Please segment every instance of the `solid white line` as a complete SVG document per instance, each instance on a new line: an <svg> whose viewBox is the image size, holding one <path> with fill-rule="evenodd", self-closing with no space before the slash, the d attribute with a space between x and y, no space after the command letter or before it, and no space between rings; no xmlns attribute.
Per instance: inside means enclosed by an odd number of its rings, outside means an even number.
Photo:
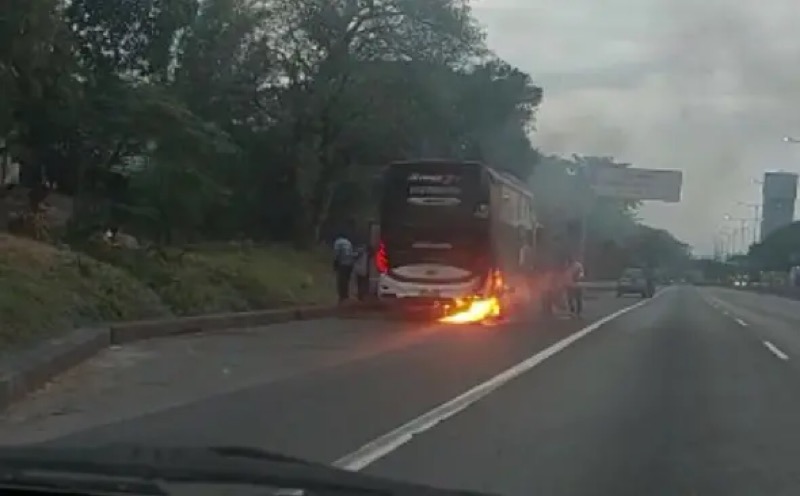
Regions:
<svg viewBox="0 0 800 496"><path fill-rule="evenodd" d="M769 341L763 341L764 345L775 355L782 360L787 360L790 358L789 357Z"/></svg>
<svg viewBox="0 0 800 496"><path fill-rule="evenodd" d="M739 318L735 318L736 322L740 325L744 327L746 327L749 325L745 321Z"/></svg>
<svg viewBox="0 0 800 496"><path fill-rule="evenodd" d="M653 298L639 302L600 319L577 332L543 350L472 389L366 444L355 451L335 461L332 466L353 471L359 471L409 442L413 437L430 429L439 423L457 414L503 385L526 372L605 324L651 301L663 292L657 292Z"/></svg>

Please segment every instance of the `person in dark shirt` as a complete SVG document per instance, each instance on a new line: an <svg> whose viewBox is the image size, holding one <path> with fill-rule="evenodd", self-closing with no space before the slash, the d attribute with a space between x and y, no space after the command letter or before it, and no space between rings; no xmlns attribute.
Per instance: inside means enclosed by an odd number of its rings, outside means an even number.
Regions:
<svg viewBox="0 0 800 496"><path fill-rule="evenodd" d="M336 283L339 302L342 303L349 300L350 286L355 258L353 244L345 234L341 233L334 242L333 247L333 265L336 276Z"/></svg>

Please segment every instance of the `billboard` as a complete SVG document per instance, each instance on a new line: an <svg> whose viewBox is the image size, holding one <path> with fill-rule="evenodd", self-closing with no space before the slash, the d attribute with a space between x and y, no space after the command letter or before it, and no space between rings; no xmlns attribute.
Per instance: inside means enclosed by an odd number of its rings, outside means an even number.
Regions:
<svg viewBox="0 0 800 496"><path fill-rule="evenodd" d="M682 172L677 170L664 170L642 169L623 167L592 167L591 172L591 180L594 191L597 195L628 200L653 200L674 203L680 201L682 182Z"/></svg>
<svg viewBox="0 0 800 496"><path fill-rule="evenodd" d="M774 231L791 223L794 219L795 201L797 193L798 175L793 173L775 172L765 173L762 189L762 206L761 241Z"/></svg>

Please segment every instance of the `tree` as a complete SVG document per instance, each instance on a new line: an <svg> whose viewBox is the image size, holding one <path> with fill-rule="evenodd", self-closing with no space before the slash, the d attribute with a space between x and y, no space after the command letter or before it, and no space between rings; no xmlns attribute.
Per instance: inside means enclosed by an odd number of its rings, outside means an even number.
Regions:
<svg viewBox="0 0 800 496"><path fill-rule="evenodd" d="M59 3L55 0L45 0L34 2L22 0L13 0L10 5L5 6L0 21L0 87L4 88L0 102L0 138L23 165L22 175L28 185L35 185L41 182L43 174L42 168L63 125L69 117L75 86L72 76L73 60L71 56L68 33L60 17Z"/></svg>
<svg viewBox="0 0 800 496"><path fill-rule="evenodd" d="M748 255L751 264L754 268L766 271L788 271L791 266L800 264L800 222L794 222L771 233L761 242L751 246Z"/></svg>
<svg viewBox="0 0 800 496"><path fill-rule="evenodd" d="M489 52L467 0L151 0L110 3L104 0L13 0L12 15L0 17L0 83L8 90L0 101L0 137L11 143L14 154L23 160L28 185L50 184L75 199L75 233L81 236L110 222L162 243L241 236L305 243L321 239L326 228L358 216L364 221L374 207L373 181L387 161L433 156L482 161L526 179L531 175L542 220L551 225L574 225L576 204L562 201L576 191L568 169L591 161L614 165L612 158L541 157L531 142L542 91L527 74ZM590 248L612 242L622 251L627 234L635 230L635 204L596 200L590 222Z"/></svg>
<svg viewBox="0 0 800 496"><path fill-rule="evenodd" d="M281 64L286 83L283 95L288 106L284 108L284 141L293 144L293 150L284 152L296 165L286 172L286 177L295 190L300 203L295 209L307 213L297 227L318 237L336 189L337 177L349 175L351 155L342 138L350 124L369 109L363 97L352 92L359 78L359 71L374 62L407 61L435 63L447 67L454 67L483 50L482 36L469 12L468 4L460 1L386 0L272 0L271 5L276 31L272 41Z"/></svg>
<svg viewBox="0 0 800 496"><path fill-rule="evenodd" d="M194 17L197 7L197 0L140 0L123 4L101 0L70 0L65 10L66 23L71 27L77 53L85 76L102 79L111 75L130 80L163 81L168 80L174 59L174 47L179 38Z"/></svg>

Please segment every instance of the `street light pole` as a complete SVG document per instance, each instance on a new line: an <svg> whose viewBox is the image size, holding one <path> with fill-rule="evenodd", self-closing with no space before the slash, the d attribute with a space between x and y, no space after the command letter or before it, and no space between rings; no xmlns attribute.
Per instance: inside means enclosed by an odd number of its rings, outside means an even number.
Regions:
<svg viewBox="0 0 800 496"><path fill-rule="evenodd" d="M569 168L567 171L569 175L575 177L577 185L581 188L587 188L579 193L582 198L580 217L580 230L578 244L578 253L576 258L581 261L584 265L587 264L586 255L586 250L590 213L594 198L594 192L588 170L589 165L583 157L573 154L573 159L577 166L576 168Z"/></svg>
<svg viewBox="0 0 800 496"><path fill-rule="evenodd" d="M741 252L746 254L747 250L747 243L745 238L747 229L746 223L751 220L746 218L735 218L728 214L726 214L724 218L728 221L737 221L741 223L739 229L734 231L734 241L737 230L740 233L741 247Z"/></svg>
<svg viewBox="0 0 800 496"><path fill-rule="evenodd" d="M758 243L758 238L760 219L760 213L761 205L757 203L738 202L738 204L744 206L752 208L754 212L753 222L752 243L754 244Z"/></svg>
<svg viewBox="0 0 800 496"><path fill-rule="evenodd" d="M726 261L729 257L732 251L731 242L731 233L728 227L723 227L718 230L718 234L716 235L720 249L721 261Z"/></svg>

